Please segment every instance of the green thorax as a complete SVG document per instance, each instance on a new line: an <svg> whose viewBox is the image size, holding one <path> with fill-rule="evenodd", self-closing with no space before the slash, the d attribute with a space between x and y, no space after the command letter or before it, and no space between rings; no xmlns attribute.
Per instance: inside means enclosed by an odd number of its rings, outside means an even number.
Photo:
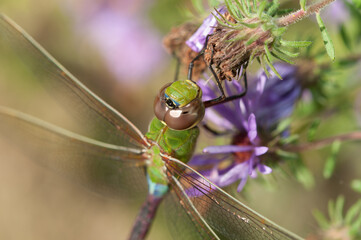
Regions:
<svg viewBox="0 0 361 240"><path fill-rule="evenodd" d="M199 128L197 127L185 130L175 130L171 129L155 117L150 124L148 133L146 133L146 137L151 140L157 143L162 150L172 156L186 163L188 162L194 151L196 143L199 133Z"/></svg>
<svg viewBox="0 0 361 240"><path fill-rule="evenodd" d="M165 94L176 103L177 106L180 107L187 105L190 102L197 97L199 87L193 82L189 80L179 80L174 82L165 90Z"/></svg>

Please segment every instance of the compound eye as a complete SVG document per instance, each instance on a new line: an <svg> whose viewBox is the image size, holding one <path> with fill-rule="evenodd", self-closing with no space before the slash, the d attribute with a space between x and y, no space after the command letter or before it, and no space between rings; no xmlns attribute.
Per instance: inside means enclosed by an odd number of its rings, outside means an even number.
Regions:
<svg viewBox="0 0 361 240"><path fill-rule="evenodd" d="M179 105L178 103L174 101L166 94L164 94L165 98L165 102L170 109L174 109L178 107Z"/></svg>

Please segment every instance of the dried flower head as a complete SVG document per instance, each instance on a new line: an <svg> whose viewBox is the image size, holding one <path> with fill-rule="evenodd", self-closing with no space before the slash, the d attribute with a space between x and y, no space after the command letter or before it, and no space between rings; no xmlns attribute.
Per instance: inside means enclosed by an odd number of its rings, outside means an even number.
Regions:
<svg viewBox="0 0 361 240"><path fill-rule="evenodd" d="M219 8L213 15L217 22L210 21L208 17L197 31L187 42L188 46L198 46L194 51L200 51L199 44L208 34L208 40L206 48L204 51L204 58L207 64L214 66L220 79L223 80L231 80L235 78L237 74L244 64L256 59L261 63L267 75L269 75L267 65L279 77L281 77L271 63L274 58L290 63L293 63L287 59L299 55L294 53L289 52L286 48L291 47L303 47L307 46L312 42L302 41L283 41L281 37L285 31L287 26L279 24L279 18L274 16L278 10L279 5L277 1L267 1L263 0L257 1L237 1L225 0L226 10ZM208 27L204 24L213 24ZM203 33L199 33L202 29L204 29Z"/></svg>

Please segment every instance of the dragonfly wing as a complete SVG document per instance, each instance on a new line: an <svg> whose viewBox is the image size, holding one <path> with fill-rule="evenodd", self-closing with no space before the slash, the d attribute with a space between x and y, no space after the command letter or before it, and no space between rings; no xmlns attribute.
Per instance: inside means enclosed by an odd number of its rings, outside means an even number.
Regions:
<svg viewBox="0 0 361 240"><path fill-rule="evenodd" d="M193 209L193 205L188 196L186 195L177 179L173 176L169 176L170 183L172 187L170 193L166 196L165 203L165 213L167 217L167 223L169 227L172 234L173 239L177 240L188 239L200 240L207 239L217 239L217 238L209 227L206 226L203 221L202 216Z"/></svg>
<svg viewBox="0 0 361 240"><path fill-rule="evenodd" d="M220 239L259 239L296 240L303 239L284 229L243 204L213 184L192 168L180 161L171 157L163 156L170 176L177 176L177 184L171 184L175 191L180 191L187 195L190 201L189 206L184 209L188 212L190 208L196 210L205 222L206 226L203 222L194 221L194 223L200 225L201 228L205 229L209 226ZM179 168L186 171L179 172Z"/></svg>
<svg viewBox="0 0 361 240"><path fill-rule="evenodd" d="M81 134L106 142L123 146L134 147L140 147L148 143L142 134L133 124L117 111L92 92L70 73L31 37L20 27L10 19L4 15L0 14L0 47L2 42L5 53L0 52L0 56L6 56L7 58L4 64L11 59L7 54L17 55L19 64L24 68L28 68L37 78L53 98L57 100L71 116L80 121L80 125L85 130L78 130ZM22 78L21 86L25 82ZM10 48L12 52L8 52Z"/></svg>
<svg viewBox="0 0 361 240"><path fill-rule="evenodd" d="M0 106L0 130L1 136L14 143L31 158L43 165L61 173L62 174L85 185L94 186L96 191L122 194L136 194L140 192L146 193L147 187L143 167L145 164L146 158L143 153L144 149L119 146L101 142L76 134L20 112L9 108Z"/></svg>

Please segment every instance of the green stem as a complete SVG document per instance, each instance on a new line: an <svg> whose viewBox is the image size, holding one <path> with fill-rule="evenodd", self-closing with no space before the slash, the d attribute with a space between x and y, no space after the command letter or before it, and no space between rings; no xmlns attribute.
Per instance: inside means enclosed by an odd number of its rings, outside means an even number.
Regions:
<svg viewBox="0 0 361 240"><path fill-rule="evenodd" d="M295 12L289 14L285 16L278 19L277 24L278 26L283 27L288 26L297 22L307 17L311 14L319 12L320 10L334 1L336 0L323 0L319 2L309 6L304 10L301 9Z"/></svg>
<svg viewBox="0 0 361 240"><path fill-rule="evenodd" d="M357 132L353 132L336 136L331 137L311 142L297 145L292 145L286 146L282 149L286 151L297 152L301 152L309 150L318 149L323 147L328 146L334 142L335 141L339 141L341 142L355 140L361 140L361 131L355 131Z"/></svg>

